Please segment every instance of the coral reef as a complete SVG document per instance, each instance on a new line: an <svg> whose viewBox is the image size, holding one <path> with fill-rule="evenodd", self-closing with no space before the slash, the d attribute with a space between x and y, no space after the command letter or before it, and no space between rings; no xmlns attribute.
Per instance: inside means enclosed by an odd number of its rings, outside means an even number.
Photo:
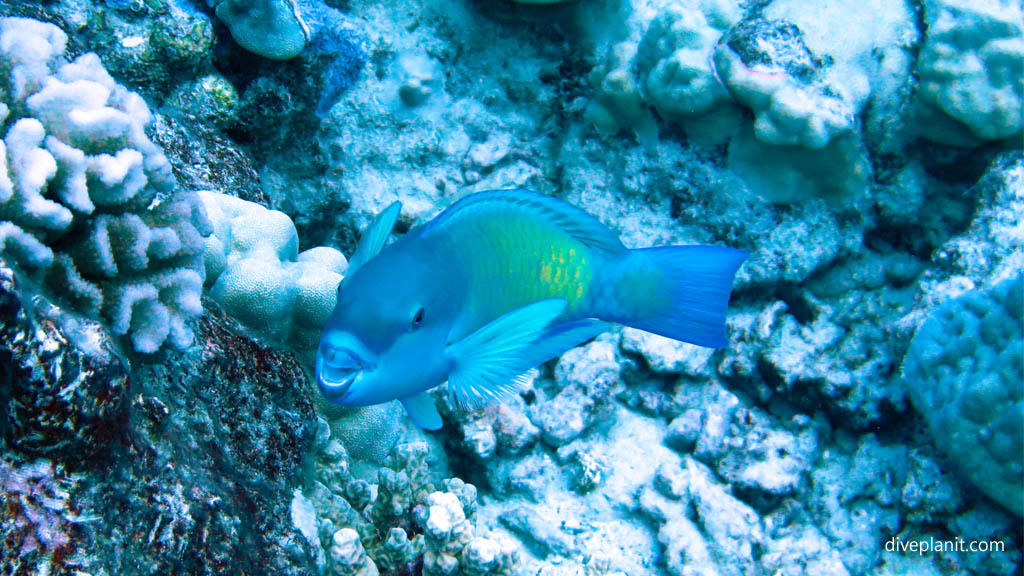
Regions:
<svg viewBox="0 0 1024 576"><path fill-rule="evenodd" d="M302 533L294 531L290 511L294 486L301 476L304 459L314 440L316 418L309 387L295 358L269 350L240 335L241 328L224 314L214 302L206 302L208 313L201 318L197 333L204 345L164 363L136 367L131 377L147 386L131 400L129 444L108 454L106 466L85 469L91 479L77 497L78 504L93 511L101 520L82 525L83 541L90 542L89 565L114 573L137 573L140 568L214 575L228 565L253 573L307 574L315 570L316 555Z"/></svg>
<svg viewBox="0 0 1024 576"><path fill-rule="evenodd" d="M741 132L730 145L729 164L757 192L779 203L806 197L825 197L835 200L846 200L866 192L869 168L862 144L861 114L866 109L886 120L898 116L900 101L909 92L905 86L912 61L908 54L917 34L911 8L903 2L831 2L824 9L826 13L808 12L801 3L779 0L771 3L758 17L749 18L730 29L714 52L715 69L731 94L754 113L753 126ZM844 22L839 29L824 23Z"/></svg>
<svg viewBox="0 0 1024 576"><path fill-rule="evenodd" d="M0 39L3 152L0 186L14 204L0 204L0 357L0 526L4 564L26 573L151 574L577 575L788 574L1019 574L1023 534L1020 523L1020 271L1024 266L1024 164L1020 153L1021 30L1019 2L941 0L800 2L793 0L707 0L552 3L333 0L28 2L0 2L0 14L54 23L5 24ZM346 411L324 404L303 373L351 250L370 219L397 198L406 207L393 232L397 238L468 193L515 186L561 198L595 215L632 247L700 242L748 250L730 305L727 349L705 349L618 328L546 364L505 402L468 411L435 392L446 426L429 434L409 426L397 403ZM205 309L184 352L122 355L112 331L137 322L107 313L107 286L150 274L130 267L145 252L151 265L180 220L195 228L198 249L173 263L196 272L189 291ZM127 135L110 148L72 122L123 119ZM54 285L65 258L95 287ZM931 542L948 546L922 555L898 546ZM160 330L142 330L135 340L156 347ZM957 542L993 545L987 553L957 549Z"/></svg>
<svg viewBox="0 0 1024 576"><path fill-rule="evenodd" d="M142 98L113 81L94 54L85 54L70 62L63 60L67 36L55 26L25 19L5 18L0 23L5 74L0 114L6 128L0 160L5 160L0 185L0 215L3 221L3 246L19 265L42 277L56 293L87 315L103 318L117 335L129 335L137 352L154 353L165 343L180 350L193 343L190 322L203 312L200 301L203 273L201 256L203 237L211 230L194 194L177 190L164 153L144 134L152 115Z"/></svg>
<svg viewBox="0 0 1024 576"><path fill-rule="evenodd" d="M78 463L102 453L113 443L120 442L125 429L129 396L129 371L123 359L118 356L110 336L102 326L94 322L75 317L39 297L28 303L22 301L13 271L0 259L0 375L0 426L6 445L28 454L58 457L63 461Z"/></svg>
<svg viewBox="0 0 1024 576"><path fill-rule="evenodd" d="M310 32L299 14L297 6L293 0L261 0L257 2L250 2L234 0L213 0L212 5L218 18L227 26L236 42L247 50L273 60L286 60L297 56L306 46Z"/></svg>
<svg viewBox="0 0 1024 576"><path fill-rule="evenodd" d="M247 572L271 569L284 574L307 574L315 557L288 520L291 487L300 476L302 462L313 441L315 413L301 368L293 359L268 350L239 335L240 327L224 315L214 301L204 303L209 313L200 318L197 335L204 344L163 362L131 367L130 378L139 387L128 397L128 363L117 355L107 328L64 311L36 296L30 308L17 299L10 269L3 268L4 352L0 369L0 418L4 431L4 461L0 466L0 495L4 500L4 567L43 570L133 574L154 569L202 574L219 573L224 566L245 563ZM52 459L25 465L20 458L41 453Z"/></svg>
<svg viewBox="0 0 1024 576"><path fill-rule="evenodd" d="M73 532L74 524L82 519L70 507L71 492L76 488L76 481L46 459L20 465L3 458L0 462L0 531L4 544L0 556L5 572L11 574L47 574L55 569L64 570L73 568L75 563L65 561L73 552L76 544Z"/></svg>
<svg viewBox="0 0 1024 576"><path fill-rule="evenodd" d="M666 6L650 24L638 46L636 60L637 77L643 84L647 100L666 121L681 123L688 136L700 142L714 144L726 142L740 123L740 113L725 85L721 83L712 67L712 54L723 32L735 24L741 15L738 4L727 1L688 3Z"/></svg>

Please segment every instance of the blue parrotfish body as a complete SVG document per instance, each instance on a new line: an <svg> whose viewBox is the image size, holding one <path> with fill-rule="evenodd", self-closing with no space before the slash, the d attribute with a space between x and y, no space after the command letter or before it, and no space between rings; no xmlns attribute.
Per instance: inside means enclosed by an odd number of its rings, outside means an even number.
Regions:
<svg viewBox="0 0 1024 576"><path fill-rule="evenodd" d="M474 408L515 392L526 371L594 337L615 322L704 347L725 347L725 312L735 272L747 256L743 251L715 246L673 246L631 250L624 247L615 234L588 213L556 199L524 191L493 191L466 196L428 223L384 246L401 208L397 201L382 212L364 233L338 291L337 303L323 331L316 359L316 377L320 390L330 402L347 406L363 406L399 399L420 428L440 429L442 421L427 391L447 380L451 396L459 406Z"/></svg>

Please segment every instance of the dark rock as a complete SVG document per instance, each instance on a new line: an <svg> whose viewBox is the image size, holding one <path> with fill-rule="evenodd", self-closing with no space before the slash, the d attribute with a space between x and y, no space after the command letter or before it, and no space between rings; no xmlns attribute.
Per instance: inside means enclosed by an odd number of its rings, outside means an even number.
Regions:
<svg viewBox="0 0 1024 576"><path fill-rule="evenodd" d="M205 124L195 117L175 108L169 107L166 114L154 116L153 141L162 146L181 188L191 190L212 190L230 193L244 200L268 205L268 200L260 185L260 179L252 159L225 136L213 127Z"/></svg>
<svg viewBox="0 0 1024 576"><path fill-rule="evenodd" d="M75 316L55 306L41 296L27 298L12 270L0 258L0 426L6 446L27 455L53 457L72 465L97 456L122 439L127 423L128 387L129 374L127 365L115 350L115 344L103 326L93 321Z"/></svg>
<svg viewBox="0 0 1024 576"><path fill-rule="evenodd" d="M132 370L102 325L72 316L38 296L28 299L15 282L14 273L0 262L0 402L6 451L0 464L0 526L4 531L3 567L20 566L34 574L41 565L48 573L140 574L263 574L302 575L315 573L315 552L294 528L288 511L294 488L302 483L303 465L316 437L317 419L307 378L293 356L254 343L211 301L203 302L207 312L197 327L197 344L182 354L163 353L140 359L131 356ZM52 459L24 464L40 454Z"/></svg>
<svg viewBox="0 0 1024 576"><path fill-rule="evenodd" d="M197 341L201 343L183 354L165 358L161 364L139 364L133 371L130 440L111 468L86 489L81 502L101 515L104 521L82 526L99 565L116 574L170 573L191 574L251 573L312 574L314 553L292 526L288 511L293 487L301 482L302 464L315 439L316 417L306 377L293 356L268 349L242 335L237 325L211 301L204 301L207 313L200 322Z"/></svg>

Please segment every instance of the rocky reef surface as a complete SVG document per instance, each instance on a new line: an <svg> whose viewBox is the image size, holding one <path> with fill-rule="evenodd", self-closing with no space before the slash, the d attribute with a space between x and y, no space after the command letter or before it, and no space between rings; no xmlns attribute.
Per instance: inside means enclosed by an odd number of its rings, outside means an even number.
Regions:
<svg viewBox="0 0 1024 576"><path fill-rule="evenodd" d="M236 0L12 0L0 5L0 561L1 574L259 574L370 575L1021 574L1024 471L1024 157L1021 153L1024 23L1020 2L835 0L816 7L796 0L600 0L595 2ZM515 186L571 201L602 220L631 247L678 243L724 244L749 251L729 307L729 348L713 351L621 327L546 364L519 394L501 404L466 413L436 390L445 427L429 434L415 428L395 403L354 410L325 405L309 380L312 352L361 229L394 199L404 204L396 235L426 221L466 193Z"/></svg>

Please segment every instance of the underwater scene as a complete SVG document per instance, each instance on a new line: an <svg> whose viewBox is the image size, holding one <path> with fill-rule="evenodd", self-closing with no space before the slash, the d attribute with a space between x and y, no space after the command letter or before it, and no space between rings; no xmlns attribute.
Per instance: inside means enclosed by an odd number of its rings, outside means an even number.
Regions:
<svg viewBox="0 0 1024 576"><path fill-rule="evenodd" d="M771 576L1022 575L1024 511L1024 5L1011 0L0 0L0 576Z"/></svg>

